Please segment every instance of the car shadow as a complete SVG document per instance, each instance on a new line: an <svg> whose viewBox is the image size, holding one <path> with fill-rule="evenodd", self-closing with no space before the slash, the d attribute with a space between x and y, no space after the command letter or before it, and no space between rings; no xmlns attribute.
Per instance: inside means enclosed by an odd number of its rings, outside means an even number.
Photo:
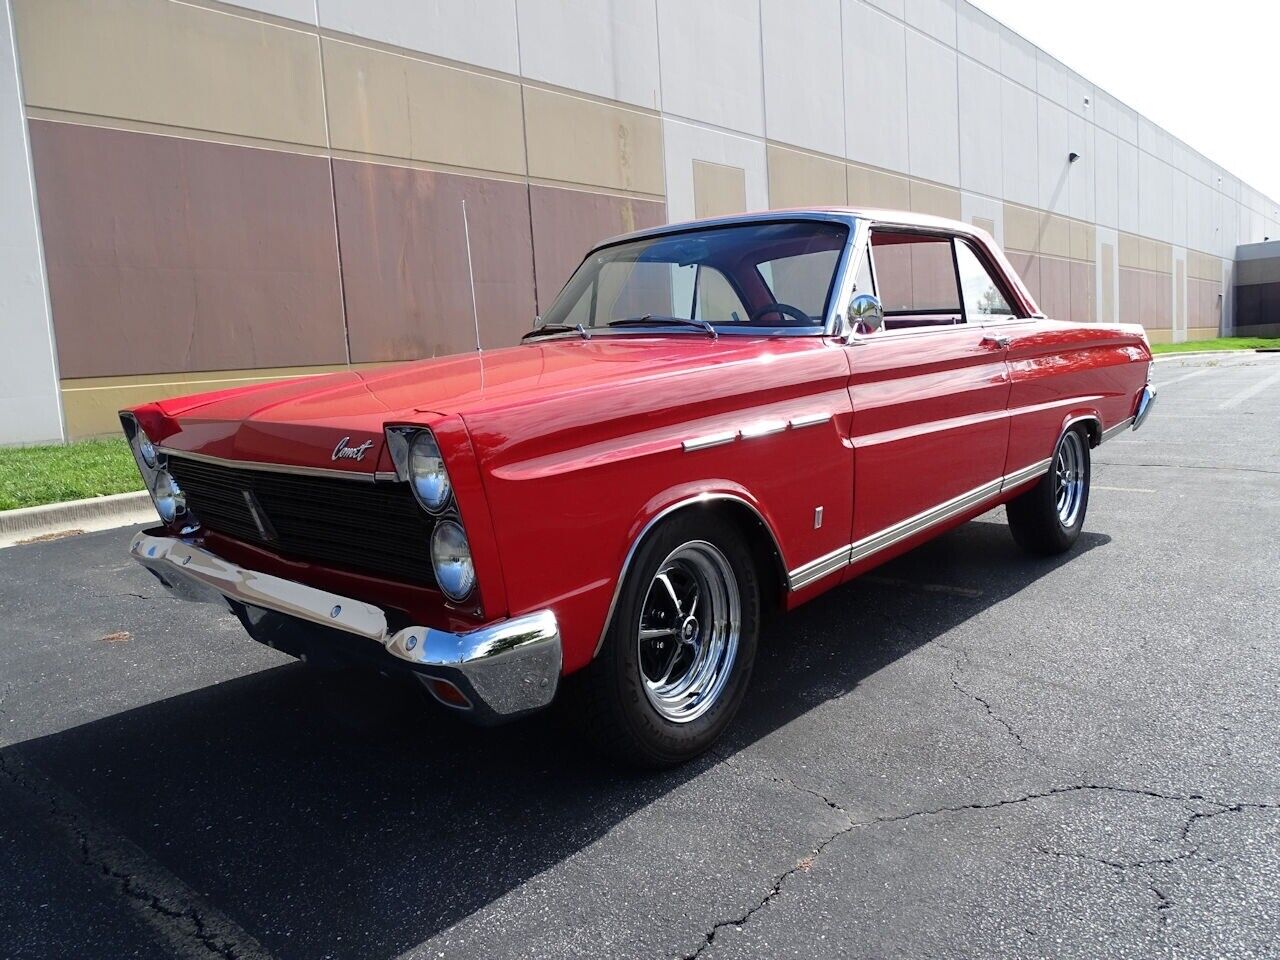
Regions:
<svg viewBox="0 0 1280 960"><path fill-rule="evenodd" d="M676 770L646 775L609 768L574 742L571 718L549 713L493 730L474 729L396 685L354 674L319 674L299 664L277 667L137 708L9 748L64 787L283 958L316 955L383 960L414 947L602 837L632 814L823 702L856 692L861 680L1110 539L1086 532L1070 555L1031 561L1014 547L1004 524L978 521L966 525L773 623L766 633L746 706L721 750ZM924 609L918 590L927 588L938 598Z"/></svg>

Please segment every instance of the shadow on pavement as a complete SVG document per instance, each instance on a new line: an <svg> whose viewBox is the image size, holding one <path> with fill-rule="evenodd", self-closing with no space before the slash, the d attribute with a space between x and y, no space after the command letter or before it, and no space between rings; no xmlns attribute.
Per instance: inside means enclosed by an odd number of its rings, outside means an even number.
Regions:
<svg viewBox="0 0 1280 960"><path fill-rule="evenodd" d="M316 955L385 960L426 940L596 840L638 810L721 761L711 755L675 771L645 776L608 769L573 743L571 718L545 715L495 730L469 728L401 687L351 674L323 675L294 663L161 701L10 748L76 796L283 958ZM851 694L866 677L1110 538L1086 532L1072 554L1051 560L1030 560L1015 548L1003 523L970 523L876 571L876 576L923 584L954 584L982 595L957 595L924 610L909 585L899 592L858 582L839 588L770 626L745 706L729 737L726 752L739 750L831 698ZM878 618L873 633L894 639L870 644L871 618Z"/></svg>

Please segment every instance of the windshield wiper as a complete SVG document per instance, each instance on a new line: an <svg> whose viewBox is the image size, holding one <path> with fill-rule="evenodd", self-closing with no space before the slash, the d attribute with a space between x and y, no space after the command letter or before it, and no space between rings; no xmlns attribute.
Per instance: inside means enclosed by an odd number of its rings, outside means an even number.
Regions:
<svg viewBox="0 0 1280 960"><path fill-rule="evenodd" d="M639 317L626 318L610 321L606 326L613 327L638 326L661 326L678 325L694 327L709 334L713 339L718 339L718 334L714 327L707 321L682 318L667 315L647 314Z"/></svg>
<svg viewBox="0 0 1280 960"><path fill-rule="evenodd" d="M526 340L538 337L566 333L578 333L582 339L587 340L591 338L589 333L582 324L571 325L550 322L525 333L521 338L522 342Z"/></svg>

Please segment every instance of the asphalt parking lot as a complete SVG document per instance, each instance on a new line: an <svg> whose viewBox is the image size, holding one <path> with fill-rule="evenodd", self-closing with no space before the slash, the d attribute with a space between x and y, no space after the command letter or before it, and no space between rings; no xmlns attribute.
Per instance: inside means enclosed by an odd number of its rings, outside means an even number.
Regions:
<svg viewBox="0 0 1280 960"><path fill-rule="evenodd" d="M1016 551L998 510L819 600L770 629L743 713L718 752L677 771L646 777L603 768L572 741L572 717L546 716L497 730L472 730L387 684L345 675L320 675L248 640L229 614L172 600L124 555L131 529L0 550L0 956L361 958L432 957L1262 957L1280 954L1280 355L1160 361L1153 379L1161 397L1147 426L1096 449L1092 497L1082 542L1065 558L1032 561Z"/></svg>

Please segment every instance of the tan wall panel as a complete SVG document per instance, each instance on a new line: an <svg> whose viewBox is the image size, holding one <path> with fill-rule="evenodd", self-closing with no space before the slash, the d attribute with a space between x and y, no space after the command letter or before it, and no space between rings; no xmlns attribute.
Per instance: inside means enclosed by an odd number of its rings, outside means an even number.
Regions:
<svg viewBox="0 0 1280 960"><path fill-rule="evenodd" d="M1012 204L1004 204L1004 232L1005 246L1010 249L1028 252L1037 252L1039 247L1040 218L1036 211Z"/></svg>
<svg viewBox="0 0 1280 960"><path fill-rule="evenodd" d="M961 201L959 191L950 188L912 179L910 186L911 211L955 219L961 218Z"/></svg>
<svg viewBox="0 0 1280 960"><path fill-rule="evenodd" d="M986 232L994 238L996 234L996 228L995 221L989 218L976 216L971 219L972 224L976 227Z"/></svg>
<svg viewBox="0 0 1280 960"><path fill-rule="evenodd" d="M326 94L333 147L340 149L483 170L525 174L523 123L519 83L326 38L324 44Z"/></svg>
<svg viewBox="0 0 1280 960"><path fill-rule="evenodd" d="M1076 323L1090 323L1096 320L1095 303L1095 270L1093 264L1084 261L1072 260L1069 267L1070 295L1070 320Z"/></svg>
<svg viewBox="0 0 1280 960"><path fill-rule="evenodd" d="M1147 329L1171 329L1173 304L1171 282L1167 275L1147 271L1143 271L1140 276L1141 313L1139 322Z"/></svg>
<svg viewBox="0 0 1280 960"><path fill-rule="evenodd" d="M1108 323L1116 322L1118 318L1115 311L1116 303L1115 291L1116 277L1116 253L1115 246L1105 242L1101 247L1102 258L1101 267L1101 301L1098 312L1098 318L1101 322Z"/></svg>
<svg viewBox="0 0 1280 960"><path fill-rule="evenodd" d="M14 7L26 102L33 106L319 146L326 144L318 37L314 34L167 0L15 0Z"/></svg>
<svg viewBox="0 0 1280 960"><path fill-rule="evenodd" d="M1178 327L1185 330L1188 324L1186 263L1180 259L1175 261L1174 282L1174 309Z"/></svg>
<svg viewBox="0 0 1280 960"><path fill-rule="evenodd" d="M1072 220L1070 224L1070 255L1074 260L1095 261L1095 248L1096 238L1094 225Z"/></svg>
<svg viewBox="0 0 1280 960"><path fill-rule="evenodd" d="M1142 268L1141 237L1126 233L1119 233L1119 263L1122 268Z"/></svg>
<svg viewBox="0 0 1280 960"><path fill-rule="evenodd" d="M1140 323L1142 314L1141 295L1141 280L1142 274L1138 270L1122 267L1119 272L1119 314L1117 318L1118 322L1135 323Z"/></svg>
<svg viewBox="0 0 1280 960"><path fill-rule="evenodd" d="M770 206L775 209L807 206L830 205L842 206L848 203L848 191L844 163L770 144L767 148L769 195Z"/></svg>
<svg viewBox="0 0 1280 960"><path fill-rule="evenodd" d="M1053 256L1066 258L1071 256L1071 240L1070 221L1062 217L1047 213L1040 216L1040 244L1039 249L1041 253Z"/></svg>
<svg viewBox="0 0 1280 960"><path fill-rule="evenodd" d="M1167 344L1172 342L1172 330L1166 328L1162 329L1146 328L1146 332L1149 342L1153 344Z"/></svg>
<svg viewBox="0 0 1280 960"><path fill-rule="evenodd" d="M1172 248L1167 244L1143 236L1140 241L1141 269L1171 274L1173 270L1173 261Z"/></svg>
<svg viewBox="0 0 1280 960"><path fill-rule="evenodd" d="M67 377L335 363L346 359L329 161L318 157L33 119L29 124L60 370Z"/></svg>
<svg viewBox="0 0 1280 960"><path fill-rule="evenodd" d="M1006 257L1033 296L1038 302L1040 286L1039 258L1036 254L1018 251L1006 251Z"/></svg>
<svg viewBox="0 0 1280 960"><path fill-rule="evenodd" d="M656 116L533 87L525 87L525 104L530 176L546 179L661 195L665 194L661 121Z"/></svg>
<svg viewBox="0 0 1280 960"><path fill-rule="evenodd" d="M63 407L70 439L119 434L120 425L117 413L122 408L152 401L301 376L306 376L347 369L345 364L323 366L235 371L220 371L158 376L90 378L65 380L61 382Z"/></svg>
<svg viewBox="0 0 1280 960"><path fill-rule="evenodd" d="M1200 340L1213 339L1219 337L1219 330L1217 326L1212 327L1192 328L1187 331L1187 339L1190 341L1196 341Z"/></svg>
<svg viewBox="0 0 1280 960"><path fill-rule="evenodd" d="M536 258L536 271L539 312L545 312L554 301L562 286L582 261L588 250L599 242L612 236L666 223L665 203L535 185L530 188L530 202Z"/></svg>
<svg viewBox="0 0 1280 960"><path fill-rule="evenodd" d="M1065 259L1047 256L1040 256L1040 272L1041 288L1038 302L1043 312L1050 318L1060 320L1069 320L1071 315L1070 278L1070 262Z"/></svg>
<svg viewBox="0 0 1280 960"><path fill-rule="evenodd" d="M905 210L910 208L910 182L907 178L856 164L849 164L846 168L846 179L848 203L854 206Z"/></svg>
<svg viewBox="0 0 1280 960"><path fill-rule="evenodd" d="M527 189L524 184L356 161L334 161L334 180L352 361L406 360L475 350L477 315L483 347L509 346L534 324L532 237L529 226ZM464 200L470 236L470 270L463 215ZM471 295L470 271L474 271L475 315Z"/></svg>
<svg viewBox="0 0 1280 960"><path fill-rule="evenodd" d="M745 170L740 167L694 159L692 163L694 194L695 216L699 218L720 216L746 212L746 191Z"/></svg>

